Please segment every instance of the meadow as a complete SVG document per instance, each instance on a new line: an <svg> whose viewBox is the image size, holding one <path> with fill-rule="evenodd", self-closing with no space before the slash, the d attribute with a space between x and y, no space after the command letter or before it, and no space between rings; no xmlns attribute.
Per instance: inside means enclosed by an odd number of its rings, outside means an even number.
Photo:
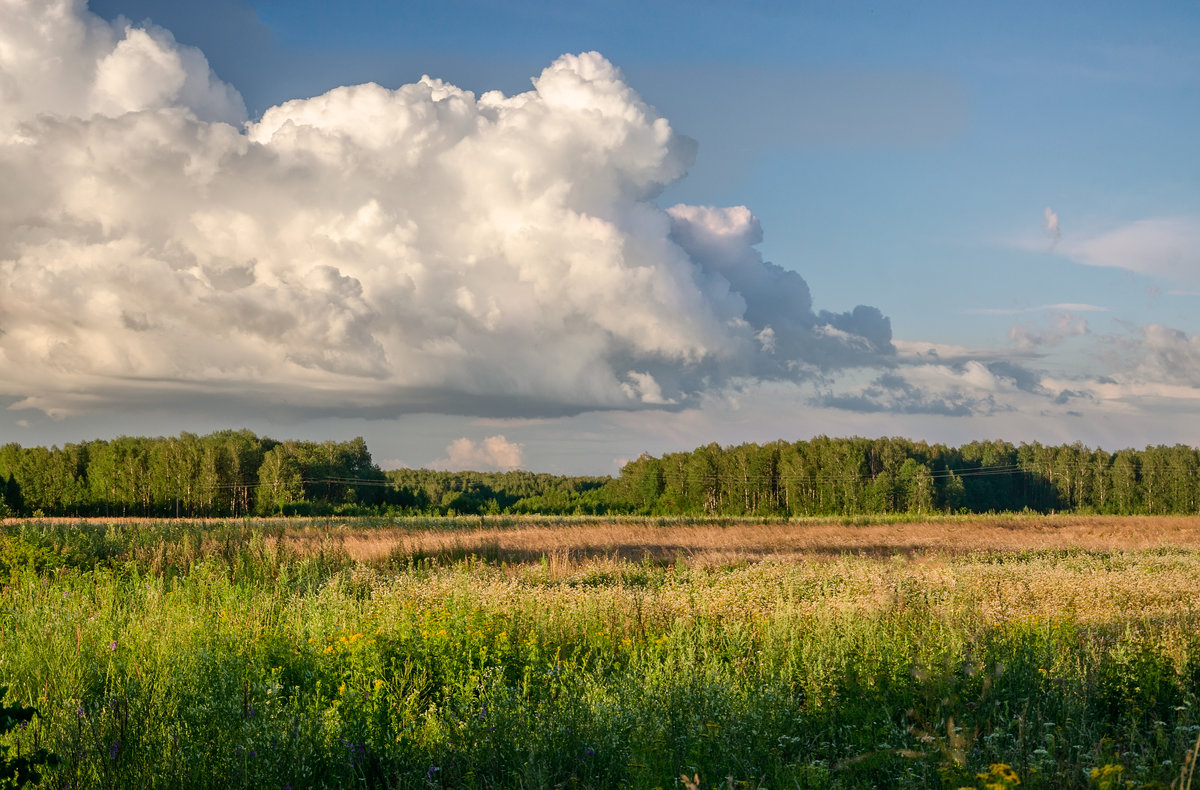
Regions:
<svg viewBox="0 0 1200 790"><path fill-rule="evenodd" d="M10 757L44 749L58 760L43 768L42 786L61 788L564 788L1189 787L1200 731L1200 517L1014 516L798 520L523 518L146 521L11 520L0 525L0 682L9 686L4 704L37 708L37 717L5 736Z"/></svg>

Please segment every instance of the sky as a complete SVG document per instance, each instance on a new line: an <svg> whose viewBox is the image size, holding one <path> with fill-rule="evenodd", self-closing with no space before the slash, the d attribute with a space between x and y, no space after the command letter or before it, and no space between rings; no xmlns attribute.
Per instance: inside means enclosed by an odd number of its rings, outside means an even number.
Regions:
<svg viewBox="0 0 1200 790"><path fill-rule="evenodd" d="M1111 450L1200 439L1200 150L1200 7L1185 2L1107 3L612 2L538 3L250 0L0 0L0 441L32 445L243 427L280 439L365 439L379 465L611 475L638 454L823 435L898 436L956 444L978 439L1082 443Z"/></svg>

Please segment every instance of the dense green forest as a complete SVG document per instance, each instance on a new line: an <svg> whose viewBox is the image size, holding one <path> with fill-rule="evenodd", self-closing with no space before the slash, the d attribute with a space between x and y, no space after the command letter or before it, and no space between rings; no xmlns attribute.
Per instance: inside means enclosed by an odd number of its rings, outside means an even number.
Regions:
<svg viewBox="0 0 1200 790"><path fill-rule="evenodd" d="M221 431L202 437L188 433L166 438L121 437L110 441L100 440L49 448L6 444L0 448L0 479L5 482L3 503L9 512L19 515L102 516L234 516L309 511L313 506L378 505L386 482L382 472L374 465L363 438L342 442L277 441L244 431Z"/></svg>
<svg viewBox="0 0 1200 790"><path fill-rule="evenodd" d="M394 488L388 494L390 502L412 512L440 514L452 513L465 514L572 514L576 513L599 514L626 510L611 499L611 477L568 477L517 470L506 472L448 472L425 469L398 469L384 473Z"/></svg>
<svg viewBox="0 0 1200 790"><path fill-rule="evenodd" d="M1197 513L1200 509L1200 451L1183 445L1127 449L1112 453L1079 444L1048 446L1037 443L1014 445L1001 441L977 441L956 448L898 438L818 438L808 441L753 444L722 448L715 444L657 458L644 455L625 466L615 484L614 500L628 503L635 511L666 514L786 515L790 516L898 512L930 512L1069 511L1121 514Z"/></svg>
<svg viewBox="0 0 1200 790"><path fill-rule="evenodd" d="M123 437L55 447L22 447L14 442L0 447L0 516L141 517L237 517L250 515L391 514L560 513L607 513L615 507L603 497L611 478L567 477L518 471L502 473L456 473L406 469L384 472L374 463L362 437L344 442L278 441L243 430L163 438Z"/></svg>
<svg viewBox="0 0 1200 790"><path fill-rule="evenodd" d="M1077 444L1053 446L987 441L952 447L897 438L829 438L724 447L713 444L660 457L645 455L625 465L617 477L570 477L521 471L494 473L400 469L384 472L375 464L362 437L344 442L278 441L243 430L162 438L123 437L48 448L7 444L0 447L0 515L216 517L281 514L363 514L424 515L504 513L799 516L911 512L1067 511L1127 514L1200 513L1200 451L1180 444L1108 452Z"/></svg>

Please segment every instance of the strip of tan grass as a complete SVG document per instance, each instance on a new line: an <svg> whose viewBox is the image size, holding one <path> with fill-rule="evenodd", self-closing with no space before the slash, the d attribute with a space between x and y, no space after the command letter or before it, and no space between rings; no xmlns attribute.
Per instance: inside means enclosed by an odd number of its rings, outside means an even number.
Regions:
<svg viewBox="0 0 1200 790"><path fill-rule="evenodd" d="M490 560L534 563L544 557L561 561L603 557L631 561L679 561L697 565L724 565L742 562L819 560L848 554L871 556L920 556L1069 549L1100 551L1129 551L1164 548L1200 549L1200 517L1035 516L934 519L925 522L852 525L830 522L798 521L759 523L736 521L665 524L644 520L589 520L573 523L527 521L489 525L486 519L479 520L480 526L452 530L398 527L356 528L353 522L345 522L326 530L287 531L283 540L302 554L335 540L353 559L369 562L391 557L458 559L474 555Z"/></svg>
<svg viewBox="0 0 1200 790"><path fill-rule="evenodd" d="M1142 623L1194 629L1200 612L1195 592L1200 586L1200 553L1119 552L1112 554L1028 555L1020 561L1005 557L967 556L912 559L902 556L885 559L845 556L811 564L768 561L722 569L693 567L658 569L602 558L544 565L458 565L435 567L427 572L393 574L363 565L343 579L357 590L372 590L371 600L382 609L401 604L435 611L449 602L506 616L522 612L532 619L548 616L612 633L618 639L634 630L659 633L698 619L730 626L769 619L802 622L812 619L890 615L910 609L926 612L939 621L984 627L1013 622Z"/></svg>

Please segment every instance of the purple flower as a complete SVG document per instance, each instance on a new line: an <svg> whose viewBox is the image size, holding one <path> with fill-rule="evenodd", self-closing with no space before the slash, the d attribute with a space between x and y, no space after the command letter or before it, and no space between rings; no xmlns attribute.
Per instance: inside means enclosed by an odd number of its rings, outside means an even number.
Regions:
<svg viewBox="0 0 1200 790"><path fill-rule="evenodd" d="M116 640L114 640L110 643L109 647L110 651L115 651L117 648L117 644L118 644Z"/></svg>

